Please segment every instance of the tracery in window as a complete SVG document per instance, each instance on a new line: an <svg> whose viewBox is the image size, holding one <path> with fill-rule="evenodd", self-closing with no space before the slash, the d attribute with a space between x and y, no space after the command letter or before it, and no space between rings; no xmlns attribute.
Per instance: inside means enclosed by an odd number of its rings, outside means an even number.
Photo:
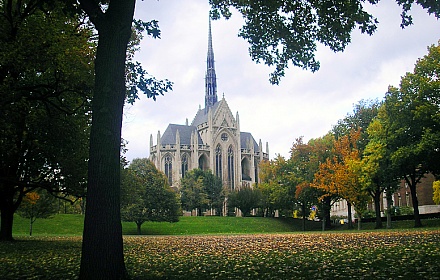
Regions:
<svg viewBox="0 0 440 280"><path fill-rule="evenodd" d="M228 157L227 161L228 171L228 181L230 189L234 189L234 152L232 146L229 146L228 151Z"/></svg>
<svg viewBox="0 0 440 280"><path fill-rule="evenodd" d="M182 157L181 162L182 162L181 166L181 170L182 178L184 178L186 173L187 173L188 169L188 157L185 153Z"/></svg>
<svg viewBox="0 0 440 280"><path fill-rule="evenodd" d="M220 145L217 145L216 149L215 150L215 173L217 177L222 178L222 150Z"/></svg>
<svg viewBox="0 0 440 280"><path fill-rule="evenodd" d="M172 186L172 159L170 155L166 155L164 159L165 165L165 174L168 180L169 185Z"/></svg>

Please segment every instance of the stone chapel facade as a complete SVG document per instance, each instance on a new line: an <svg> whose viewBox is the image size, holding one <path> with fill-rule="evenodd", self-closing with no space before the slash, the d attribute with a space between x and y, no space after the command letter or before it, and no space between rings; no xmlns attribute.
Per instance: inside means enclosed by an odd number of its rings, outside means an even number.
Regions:
<svg viewBox="0 0 440 280"><path fill-rule="evenodd" d="M188 171L197 168L204 170L211 170L213 174L221 178L224 186L232 190L237 189L245 185L253 186L254 183L259 182L259 162L269 159L269 150L267 142L264 153L261 140L257 143L251 133L241 131L238 111L235 118L224 97L219 102L217 95L217 83L214 62L214 56L212 44L211 24L209 20L207 64L205 79L205 108L199 108L191 124L169 124L162 136L158 131L156 145L153 144L153 135L150 135L150 159L158 169L165 173L171 186L178 189L180 185L180 181Z"/></svg>

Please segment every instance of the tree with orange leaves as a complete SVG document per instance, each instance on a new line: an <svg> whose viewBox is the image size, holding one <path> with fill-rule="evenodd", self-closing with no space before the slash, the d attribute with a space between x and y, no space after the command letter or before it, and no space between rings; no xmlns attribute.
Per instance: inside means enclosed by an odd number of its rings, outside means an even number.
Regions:
<svg viewBox="0 0 440 280"><path fill-rule="evenodd" d="M285 160L286 159L278 154L278 157L273 160L260 162L260 175L261 183L258 184L258 188L262 194L262 205L265 216L273 216L275 211L276 210L285 211L288 216L295 209L295 188L296 182L295 177L292 171L292 167L289 161Z"/></svg>
<svg viewBox="0 0 440 280"><path fill-rule="evenodd" d="M334 155L319 165L319 170L315 175L314 186L325 191L327 195L334 195L346 200L349 205L348 209L349 227L351 227L351 205L353 205L359 217L359 222L358 226L360 230L360 222L363 212L365 211L368 200L368 194L363 187L361 180L361 165L359 149L357 147L357 142L360 136L360 130L351 130L349 134L341 137L334 141Z"/></svg>
<svg viewBox="0 0 440 280"><path fill-rule="evenodd" d="M19 208L18 208L17 212L20 216L24 218L28 218L30 222L30 226L29 235L32 236L33 230L33 225L37 218L49 218L57 212L56 198L43 189L39 191L34 191L26 193Z"/></svg>

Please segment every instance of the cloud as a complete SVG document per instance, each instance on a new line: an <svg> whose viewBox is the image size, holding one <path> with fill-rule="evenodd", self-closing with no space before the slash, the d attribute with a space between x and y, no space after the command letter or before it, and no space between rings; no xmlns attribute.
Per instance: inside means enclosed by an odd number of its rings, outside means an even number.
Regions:
<svg viewBox="0 0 440 280"><path fill-rule="evenodd" d="M219 99L224 95L233 114L239 112L241 130L252 133L257 141L269 142L270 157L280 154L287 157L295 138L303 135L306 140L323 136L341 119L353 110L353 105L364 99L382 99L389 85L399 86L400 77L413 70L416 60L427 53L427 46L437 43L440 38L440 24L435 18L417 6L413 7L414 25L402 30L400 26L400 8L392 1L382 1L377 5L367 7L379 20L379 27L373 37L353 31L352 41L343 53L334 53L324 46L318 45L317 59L321 62L321 69L315 73L292 67L287 71L279 86L271 86L268 81L271 69L264 65L253 62L249 56L247 42L236 36L243 22L241 16L235 12L230 20L223 19L212 22L212 28ZM136 17L145 20L157 19L162 32L160 40L145 38L136 59L152 74L160 79L168 79L174 82L173 91L153 101L142 98L132 106L126 106L124 111L123 138L129 141L127 159L149 156L150 133L156 142L158 129L163 133L169 123L184 124L187 118L191 123L200 105L204 108L204 79L206 64L209 6L205 1L187 0L150 1L137 1Z"/></svg>

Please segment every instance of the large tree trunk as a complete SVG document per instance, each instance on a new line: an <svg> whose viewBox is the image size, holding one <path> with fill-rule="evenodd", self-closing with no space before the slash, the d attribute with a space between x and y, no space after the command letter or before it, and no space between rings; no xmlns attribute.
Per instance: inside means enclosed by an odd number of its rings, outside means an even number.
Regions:
<svg viewBox="0 0 440 280"><path fill-rule="evenodd" d="M331 212L330 214L331 208L331 199L330 197L326 197L325 199L324 197L324 205L323 203L324 209L324 223L325 229L331 229L332 226L331 221Z"/></svg>
<svg viewBox="0 0 440 280"><path fill-rule="evenodd" d="M33 223L35 222L36 218L32 218L31 216L30 221L30 227L29 236L32 236L33 232Z"/></svg>
<svg viewBox="0 0 440 280"><path fill-rule="evenodd" d="M415 179L415 175L411 175L409 179L407 175L405 178L405 179L408 184L410 188L412 201L414 210L414 222L415 222L414 226L415 228L424 226L422 225L418 207L418 201L416 189L417 185L417 180Z"/></svg>
<svg viewBox="0 0 440 280"><path fill-rule="evenodd" d="M387 229L391 229L392 227L391 208L392 210L392 195L391 191L387 191L386 193L387 207L386 215L387 219Z"/></svg>
<svg viewBox="0 0 440 280"><path fill-rule="evenodd" d="M141 227L142 223L137 223L136 221L137 230L137 234L139 235L143 234L141 232Z"/></svg>
<svg viewBox="0 0 440 280"><path fill-rule="evenodd" d="M95 88L92 106L93 115L90 139L90 146L87 197L83 237L80 279L126 279L127 275L124 262L121 218L120 215L120 155L121 133L123 106L125 97L125 64L127 44L131 34L131 24L134 12L135 0L111 0L104 15L93 0L88 1L84 0L80 3L98 30L99 38L95 66Z"/></svg>
<svg viewBox="0 0 440 280"><path fill-rule="evenodd" d="M0 237L0 241L13 241L13 222L14 214L18 206L21 202L23 197L23 193L15 193L16 190L12 184L4 183L0 185L0 202L1 222Z"/></svg>
<svg viewBox="0 0 440 280"><path fill-rule="evenodd" d="M1 224L0 237L0 241L13 241L13 234L12 236L13 228L13 221L14 209L13 205L9 205L9 203L3 205L3 201L2 200L1 214ZM3 200L4 198L1 199Z"/></svg>
<svg viewBox="0 0 440 280"><path fill-rule="evenodd" d="M305 231L306 229L306 215L305 211L306 209L305 204L303 204L301 205L302 213L302 230Z"/></svg>
<svg viewBox="0 0 440 280"><path fill-rule="evenodd" d="M380 187L378 186L374 192L374 196L373 197L374 201L375 215L375 220L376 226L375 224L375 229L379 229L383 227L382 222L381 212L380 205L380 196L382 192L380 191Z"/></svg>
<svg viewBox="0 0 440 280"><path fill-rule="evenodd" d="M348 217L348 229L353 229L352 211L352 207L351 202L350 204L347 200Z"/></svg>

